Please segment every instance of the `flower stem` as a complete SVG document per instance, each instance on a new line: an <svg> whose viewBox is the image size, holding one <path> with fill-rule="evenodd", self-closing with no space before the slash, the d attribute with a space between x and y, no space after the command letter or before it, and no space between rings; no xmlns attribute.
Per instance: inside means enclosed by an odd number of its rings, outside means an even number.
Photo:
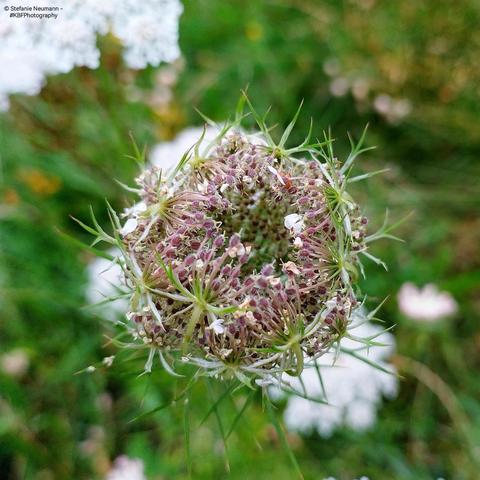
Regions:
<svg viewBox="0 0 480 480"><path fill-rule="evenodd" d="M302 351L300 345L300 343L296 343L292 346L292 350L296 358L296 367L294 372L295 376L299 376L302 372L304 367L304 359Z"/></svg>
<svg viewBox="0 0 480 480"><path fill-rule="evenodd" d="M195 305L186 330L184 338L183 347L183 351L185 352L187 348L193 334L195 328L201 319L205 312L203 308L199 305Z"/></svg>

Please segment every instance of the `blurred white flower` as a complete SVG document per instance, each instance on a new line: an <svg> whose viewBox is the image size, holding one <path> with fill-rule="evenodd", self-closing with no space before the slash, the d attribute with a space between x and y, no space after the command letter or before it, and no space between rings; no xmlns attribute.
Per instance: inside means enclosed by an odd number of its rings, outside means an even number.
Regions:
<svg viewBox="0 0 480 480"><path fill-rule="evenodd" d="M387 115L389 112L391 108L392 103L392 99L389 95L385 94L380 94L375 97L373 104L374 108L377 112L378 113L382 115Z"/></svg>
<svg viewBox="0 0 480 480"><path fill-rule="evenodd" d="M26 352L22 349L17 348L5 353L0 356L0 369L6 374L12 377L20 377L24 375L27 371L29 366L29 359Z"/></svg>
<svg viewBox="0 0 480 480"><path fill-rule="evenodd" d="M335 58L328 58L323 64L323 69L326 74L331 77L338 76L341 70L339 60Z"/></svg>
<svg viewBox="0 0 480 480"><path fill-rule="evenodd" d="M340 353L335 361L335 352L327 353L317 360L327 399L328 405L317 403L298 396L290 396L284 414L285 423L288 429L302 433L310 433L316 430L323 437L330 437L334 430L344 425L359 431L371 428L376 420L376 412L383 396L394 397L397 392L397 381L394 368L384 360L394 351L394 337L388 333L381 333L382 328L369 322L359 323L348 331L359 337L369 337L381 334L374 340L389 345L388 347L375 346L357 353L370 361L374 362L391 371L391 375L345 353ZM323 390L315 368L306 367L301 375L301 381L295 377L287 377L286 379L295 391L303 392L302 381L308 398L324 399ZM360 344L352 340L344 338L341 342L341 346L348 349L358 349Z"/></svg>
<svg viewBox="0 0 480 480"><path fill-rule="evenodd" d="M407 99L396 99L387 94L381 94L376 96L373 102L373 107L375 111L381 115L390 123L394 124L398 123L411 113L412 107L411 102Z"/></svg>
<svg viewBox="0 0 480 480"><path fill-rule="evenodd" d="M191 127L185 129L181 132L170 142L162 142L154 146L150 154L150 162L151 164L161 168L165 171L168 171L177 164L185 153L187 151L201 138L203 131L203 127ZM213 127L207 127L204 138L201 145L206 146L215 138L219 131Z"/></svg>
<svg viewBox="0 0 480 480"><path fill-rule="evenodd" d="M2 70L0 77L0 110L4 109L8 107L8 93L25 93L29 95L35 95L39 93L42 87L44 78L43 77L38 59L30 52L16 52L6 51L0 48L0 63Z"/></svg>
<svg viewBox="0 0 480 480"><path fill-rule="evenodd" d="M101 55L96 44L98 34L106 34L109 30L120 39L125 48L124 57L128 66L135 69L145 68L148 64L155 66L163 62L171 62L180 56L178 41L178 21L183 8L179 0L145 0L141 2L134 0L104 0L100 2L96 0L47 0L41 4L46 7L62 7L62 10L53 12L58 18L11 18L4 8L10 4L9 0L0 0L0 104L0 110L8 109L8 96L17 92L35 96L40 90L46 75L68 72L78 65L97 69ZM24 0L21 6L33 6L39 3L32 0Z"/></svg>
<svg viewBox="0 0 480 480"><path fill-rule="evenodd" d="M408 282L402 285L398 293L397 298L400 311L409 318L420 321L433 322L452 315L457 312L458 306L454 298L447 292L440 292L436 286L432 284L427 284L422 288L418 288L413 284Z"/></svg>
<svg viewBox="0 0 480 480"><path fill-rule="evenodd" d="M338 77L331 81L329 88L330 92L333 96L338 97L342 97L346 95L348 93L349 89L349 83L347 79L343 77Z"/></svg>
<svg viewBox="0 0 480 480"><path fill-rule="evenodd" d="M109 297L114 297L120 294L118 286L122 284L123 272L118 263L113 263L107 259L98 257L90 263L87 268L88 282L86 293L87 302L93 306L105 300ZM107 302L96 307L107 320L116 321L119 317L127 312L128 302L126 298L119 298L111 302ZM115 257L120 253L116 249L112 249L107 252Z"/></svg>
<svg viewBox="0 0 480 480"><path fill-rule="evenodd" d="M370 89L370 85L369 81L363 78L358 78L353 81L353 82L351 90L353 95L356 100L361 101L366 100Z"/></svg>
<svg viewBox="0 0 480 480"><path fill-rule="evenodd" d="M141 69L149 65L158 65L161 61L171 62L180 56L180 52L178 44L178 19L182 12L183 7L179 0L144 0L140 2L136 0L123 0L116 3L114 13L111 20L113 33L120 39L125 46L125 59L130 68Z"/></svg>
<svg viewBox="0 0 480 480"><path fill-rule="evenodd" d="M106 477L106 480L146 480L146 477L144 473L144 466L142 460L138 459L132 459L126 456L122 455L115 460L113 464L113 468L109 471Z"/></svg>

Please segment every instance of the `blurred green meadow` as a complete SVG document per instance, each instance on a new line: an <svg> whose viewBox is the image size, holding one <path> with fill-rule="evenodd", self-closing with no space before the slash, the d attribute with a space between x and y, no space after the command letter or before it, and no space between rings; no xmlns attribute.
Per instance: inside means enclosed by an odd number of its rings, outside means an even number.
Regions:
<svg viewBox="0 0 480 480"><path fill-rule="evenodd" d="M180 24L182 58L173 64L133 72L123 64L119 44L110 36L99 39L102 55L101 66L97 70L81 69L49 78L40 95L13 97L9 111L0 115L0 479L103 479L113 459L122 454L143 459L147 479L291 479L297 476L258 392L225 444L214 414L202 421L222 391L221 384L202 382L195 386L187 407L182 398L165 408L182 391L179 382L158 369L142 377L142 361L122 354L109 368L101 367L102 358L119 353L108 340L112 327L85 306L86 268L93 256L76 243L92 240L70 217L89 222L90 204L101 224L108 228L105 198L118 210L132 200L114 179L130 184L138 168L127 156L132 150L130 131L138 144L150 146L170 138L187 126L203 124L198 109L218 122L232 115L241 90L246 88L256 110L263 112L271 105L270 122L285 128L303 98L304 105L291 142L303 138L312 117L316 135L331 127L339 157L349 152L347 131L357 138L368 122L367 145L377 147L358 160L358 174L388 168L386 173L356 184L353 192L375 228L382 224L386 207L393 222L412 214L395 231L405 242L379 242L372 251L388 264L389 272L370 262L361 286L375 304L388 297L380 315L396 337L397 353L392 360L401 375L398 398L384 401L374 428L363 433L341 428L330 439L288 433L288 440L306 479L334 478L348 480L364 475L374 480L480 479L480 133L480 5L475 0L420 0L415 2L283 0L187 0ZM429 326L401 315L395 295L407 280L421 286L432 282L453 295L460 308L454 317ZM248 395L244 392L219 406L229 426ZM22 368L6 368L6 355L22 357ZM185 425L189 422L190 452L185 449ZM90 365L100 365L94 373L83 372ZM191 473L185 456L191 455Z"/></svg>

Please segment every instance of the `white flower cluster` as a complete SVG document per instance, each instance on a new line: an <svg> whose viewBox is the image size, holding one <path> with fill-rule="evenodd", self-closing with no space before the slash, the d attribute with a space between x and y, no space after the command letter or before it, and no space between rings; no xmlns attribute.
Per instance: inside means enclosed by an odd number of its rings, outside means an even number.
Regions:
<svg viewBox="0 0 480 480"><path fill-rule="evenodd" d="M376 420L376 411L381 401L382 395L391 398L397 394L397 379L394 368L384 361L394 350L394 338L390 333L382 333L382 328L369 322L364 322L350 328L350 333L356 336L365 338L380 335L374 340L389 346L372 346L368 350L358 351L359 343L347 338L342 339L341 346L346 349L356 350L356 353L369 361L380 365L393 373L387 373L349 354L341 352L336 359L333 351L322 356L316 363L320 368L323 389L316 368L305 368L300 378L290 377L286 379L295 391L305 393L307 397L324 400L324 390L328 404L322 404L294 395L290 396L284 414L285 423L288 429L302 433L312 433L315 429L323 437L330 437L336 429L344 425L358 431L362 431L371 428Z"/></svg>
<svg viewBox="0 0 480 480"><path fill-rule="evenodd" d="M342 71L339 60L335 58L329 58L324 62L323 67L324 71L331 79L329 85L329 90L332 96L337 97L343 97L351 93L356 102L358 110L363 111L367 106L371 108L384 118L388 123L396 125L405 119L412 111L413 107L411 101L406 98L396 98L381 92L377 94L373 91L374 83L368 77L352 75Z"/></svg>
<svg viewBox="0 0 480 480"><path fill-rule="evenodd" d="M18 93L34 95L40 91L46 75L68 72L77 66L99 67L100 53L96 45L97 35L103 35L110 32L118 38L125 48L124 57L128 66L135 69L175 60L180 54L178 43L178 21L183 8L179 0L144 0L140 2L136 0L67 0L48 0L42 3L42 7L62 7L56 12L57 18L10 18L9 5L9 0L0 0L0 106L0 110L8 109L8 95ZM33 0L23 0L22 7L35 7L37 2Z"/></svg>
<svg viewBox="0 0 480 480"><path fill-rule="evenodd" d="M86 294L87 300L90 305L97 305L97 309L103 318L115 322L128 310L128 303L127 299L121 297L114 300L103 303L107 298L119 296L118 285L121 285L123 281L123 273L121 267L107 259L99 257L96 257L93 261L89 263L87 271L88 279ZM107 252L113 256L118 255L119 251L112 249Z"/></svg>
<svg viewBox="0 0 480 480"><path fill-rule="evenodd" d="M166 172L176 165L185 152L193 146L203 134L203 128L199 127L189 127L180 132L171 142L161 142L154 146L150 154L150 163L162 169L162 171ZM219 131L212 127L208 127L205 132L205 136L202 144L205 145L214 140Z"/></svg>
<svg viewBox="0 0 480 480"><path fill-rule="evenodd" d="M407 281L399 290L397 298L400 311L406 316L414 320L422 322L430 322L432 323L453 315L458 311L458 305L454 298L447 292L442 292L433 284L427 284L422 288L418 288L413 284Z"/></svg>
<svg viewBox="0 0 480 480"><path fill-rule="evenodd" d="M18 348L14 349L2 354L0 357L0 371L9 376L14 377L22 377L27 371L29 367L30 362L27 353L24 349Z"/></svg>

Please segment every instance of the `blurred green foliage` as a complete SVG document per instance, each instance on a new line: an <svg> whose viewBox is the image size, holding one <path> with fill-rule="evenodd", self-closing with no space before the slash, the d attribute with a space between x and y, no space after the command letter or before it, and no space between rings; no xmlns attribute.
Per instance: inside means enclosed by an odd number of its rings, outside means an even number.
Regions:
<svg viewBox="0 0 480 480"><path fill-rule="evenodd" d="M295 134L302 138L312 117L318 133L331 125L341 153L347 149L346 130L358 133L370 122L369 143L379 147L359 162L359 171L389 167L389 172L355 188L374 226L380 224L387 204L394 220L415 212L397 232L407 243L377 245L374 252L389 264L389 274L369 264L363 289L378 300L391 295L382 312L387 326L394 325L399 354L424 364L448 385L467 420L460 429L440 399L410 372L404 372L399 398L384 405L376 428L364 434L340 430L332 439L288 437L306 478L315 479L333 475L342 480L365 474L374 480L388 478L404 480L478 478L478 468L468 451L472 445L480 458L480 330L479 323L480 295L480 163L479 105L480 5L472 0L455 2L426 0L414 2L279 0L268 2L249 0L188 0L181 22L181 47L185 58L174 67L175 79L166 99L158 99L159 76L172 66L132 73L121 62L117 44L110 38L102 39L102 66L94 71L83 69L49 79L40 96L14 98L10 111L0 116L1 196L0 213L0 348L5 354L19 349L28 357L28 368L16 376L0 371L0 477L7 479L102 479L112 458L123 453L143 458L149 479L188 478L185 462L183 401L133 422L129 421L174 397L179 386L161 371L138 379L142 360L128 357L92 374L75 374L117 351L104 339L110 330L83 305L88 255L67 240L61 232L89 241L68 215L87 221L89 204L106 225L105 197L118 209L125 205L126 197L113 178L129 183L137 169L125 155L131 152L130 130L140 145L171 137L184 126L202 123L193 107L220 121L231 114L240 90L246 87L258 111L272 105L271 122L286 125L302 99L306 100ZM192 391L189 408L193 478L294 478L294 472L257 397L227 444L231 474L226 474L224 450L214 416L198 427L212 400L203 382ZM453 293L461 308L457 317L430 330L400 317L394 296L402 282L435 283ZM396 121L375 107L379 95L408 101L412 112ZM220 406L230 422L235 414L233 403ZM338 85L348 88L339 97Z"/></svg>

